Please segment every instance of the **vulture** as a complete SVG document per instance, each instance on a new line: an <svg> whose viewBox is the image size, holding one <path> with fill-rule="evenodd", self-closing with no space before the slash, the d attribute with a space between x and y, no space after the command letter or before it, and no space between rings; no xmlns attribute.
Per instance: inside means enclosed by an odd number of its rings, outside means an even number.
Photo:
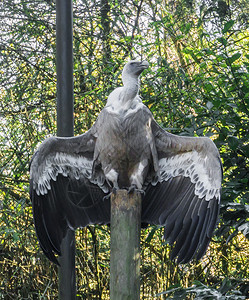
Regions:
<svg viewBox="0 0 249 300"><path fill-rule="evenodd" d="M108 97L106 104L92 127L84 134L74 137L49 137L40 146L33 156L30 165L30 195L32 202L34 222L39 243L46 256L53 262L58 264L57 255L61 255L61 242L69 228L73 230L92 224L110 224L110 194L115 192L119 189L127 189L130 194L137 190L141 192L142 198L142 211L141 220L142 224L158 225L164 227L164 237L169 244L174 246L171 252L171 259L177 258L177 263L186 263L193 259L199 260L204 254L208 246L217 222L219 212L222 175L222 166L218 150L212 140L206 137L187 137L179 136L166 132L154 119L151 112L142 102L139 92L140 82L139 78L142 71L148 68L148 62L132 60L125 65L122 74L123 86L114 89Z"/></svg>

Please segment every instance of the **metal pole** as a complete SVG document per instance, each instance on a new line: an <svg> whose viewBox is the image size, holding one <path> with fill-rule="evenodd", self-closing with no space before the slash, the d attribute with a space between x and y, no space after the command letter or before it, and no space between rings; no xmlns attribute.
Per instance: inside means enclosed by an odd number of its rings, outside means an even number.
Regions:
<svg viewBox="0 0 249 300"><path fill-rule="evenodd" d="M111 237L110 272L110 300L140 300L140 242L141 220L141 194L137 192L130 194L125 190L118 190L116 194L111 196Z"/></svg>
<svg viewBox="0 0 249 300"><path fill-rule="evenodd" d="M57 132L58 136L73 136L74 132L73 127L74 127L73 114L73 33L72 28L73 24L72 7L72 0L57 0L56 3L56 57L57 79Z"/></svg>
<svg viewBox="0 0 249 300"><path fill-rule="evenodd" d="M72 0L56 0L56 58L57 80L57 135L62 137L73 136L74 133L73 129L74 125L73 118L73 25L72 4ZM59 271L59 299L64 300L72 300L76 298L75 269L75 236L73 231L69 230L62 242L61 248L62 254L59 260L60 264Z"/></svg>

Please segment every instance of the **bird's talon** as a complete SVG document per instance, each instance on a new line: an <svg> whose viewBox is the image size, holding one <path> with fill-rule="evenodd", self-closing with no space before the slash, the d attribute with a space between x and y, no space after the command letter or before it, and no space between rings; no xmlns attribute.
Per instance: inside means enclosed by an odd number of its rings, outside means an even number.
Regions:
<svg viewBox="0 0 249 300"><path fill-rule="evenodd" d="M131 185L128 190L128 194L129 194L133 193L136 189L136 186L135 185Z"/></svg>
<svg viewBox="0 0 249 300"><path fill-rule="evenodd" d="M134 193L135 191L140 193L144 195L145 193L145 191L141 189L138 189L136 185L131 185L128 190L128 194Z"/></svg>
<svg viewBox="0 0 249 300"><path fill-rule="evenodd" d="M111 196L112 192L103 197L103 201L109 199Z"/></svg>
<svg viewBox="0 0 249 300"><path fill-rule="evenodd" d="M143 195L145 195L145 191L141 189L139 190L138 191Z"/></svg>
<svg viewBox="0 0 249 300"><path fill-rule="evenodd" d="M113 187L112 191L110 193L103 197L103 200L106 200L110 198L112 194L116 195L117 193L118 188L114 187Z"/></svg>

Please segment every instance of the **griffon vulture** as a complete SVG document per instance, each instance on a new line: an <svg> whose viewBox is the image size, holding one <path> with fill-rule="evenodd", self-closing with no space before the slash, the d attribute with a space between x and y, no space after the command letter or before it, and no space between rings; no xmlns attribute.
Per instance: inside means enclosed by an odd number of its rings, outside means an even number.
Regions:
<svg viewBox="0 0 249 300"><path fill-rule="evenodd" d="M222 166L218 150L210 138L202 137L184 137L171 134L162 129L155 121L150 111L142 102L138 94L139 90L139 77L143 70L148 68L148 61L130 61L125 66L122 73L123 86L117 88L109 95L106 105L89 131L79 136L66 138L56 137L50 137L43 142L33 156L30 167L30 196L32 200L35 227L41 248L49 259L53 262L58 263L55 254L61 255L60 244L68 228L74 229L91 224L110 224L110 197L106 196L118 189L126 189L131 193L136 189L142 191L142 223L160 225L165 227L165 238L171 245L175 244L170 258L178 257L178 263L188 263L192 258L200 259L206 251L216 224L219 211L222 174Z"/></svg>

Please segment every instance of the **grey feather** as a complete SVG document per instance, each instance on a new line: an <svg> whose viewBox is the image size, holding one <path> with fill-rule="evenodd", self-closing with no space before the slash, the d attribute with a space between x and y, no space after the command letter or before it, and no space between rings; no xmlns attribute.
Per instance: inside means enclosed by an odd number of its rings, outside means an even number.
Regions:
<svg viewBox="0 0 249 300"><path fill-rule="evenodd" d="M163 130L155 121L150 111L142 102L138 94L139 88L139 74L149 66L147 62L131 61L125 65L122 75L123 86L116 89L109 95L106 106L101 112L92 128L84 134L77 137L67 138L51 137L44 141L33 156L30 166L30 195L33 206L34 221L38 238L42 249L50 260L57 263L56 255L60 255L60 244L68 228L74 229L91 224L108 224L110 220L110 199L103 197L111 192L113 188L122 188L130 190L134 187L145 192L142 205L142 223L165 226L165 238L172 246L175 242L175 247L172 253L172 259L178 255L178 262L185 263L195 257L199 259L204 253L209 243L216 224L219 211L220 194L222 175L222 168L218 151L213 142L207 138L192 138L173 135Z"/></svg>

